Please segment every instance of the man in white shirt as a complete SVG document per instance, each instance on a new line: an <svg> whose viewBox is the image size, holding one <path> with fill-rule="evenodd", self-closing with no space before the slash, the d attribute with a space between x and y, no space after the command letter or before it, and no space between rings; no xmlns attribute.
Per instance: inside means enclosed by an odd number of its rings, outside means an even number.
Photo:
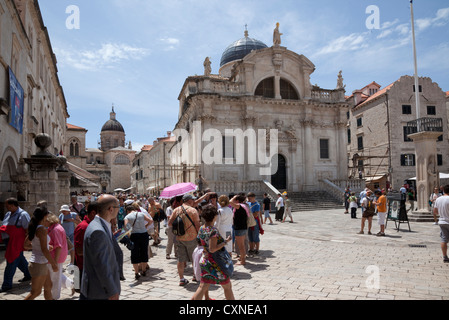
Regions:
<svg viewBox="0 0 449 320"><path fill-rule="evenodd" d="M276 202L276 206L277 210L275 218L276 218L276 221L282 221L284 213L284 200L281 194L278 194L278 198Z"/></svg>
<svg viewBox="0 0 449 320"><path fill-rule="evenodd" d="M449 263L449 259L447 255L447 245L449 241L449 185L444 186L444 195L436 199L434 203L434 207L433 214L436 221L438 215L439 219L438 223L440 227L441 233L440 232L441 240L441 247L443 255L443 260L445 263Z"/></svg>

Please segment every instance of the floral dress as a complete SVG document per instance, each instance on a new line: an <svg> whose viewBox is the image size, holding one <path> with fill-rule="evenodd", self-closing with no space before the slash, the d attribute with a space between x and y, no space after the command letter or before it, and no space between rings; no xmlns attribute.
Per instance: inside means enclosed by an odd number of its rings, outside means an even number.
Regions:
<svg viewBox="0 0 449 320"><path fill-rule="evenodd" d="M212 227L202 226L199 231L197 239L200 245L204 247L203 255L200 261L201 273L201 282L211 284L218 284L222 285L226 284L230 282L229 276L225 275L220 268L217 263L213 260L212 255L208 253L209 243L211 238L216 237L217 239L217 246L225 241L218 231L217 227Z"/></svg>

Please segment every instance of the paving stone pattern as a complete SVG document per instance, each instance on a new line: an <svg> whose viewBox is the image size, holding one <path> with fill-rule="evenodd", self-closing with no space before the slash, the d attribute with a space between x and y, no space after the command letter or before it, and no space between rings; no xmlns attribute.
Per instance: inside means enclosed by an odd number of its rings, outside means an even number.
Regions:
<svg viewBox="0 0 449 320"><path fill-rule="evenodd" d="M247 258L247 266L236 266L232 282L233 291L237 300L417 300L449 300L449 264L443 262L440 246L439 226L428 223L410 223L411 233L407 224L401 224L400 230L396 231L394 221L388 221L385 238L367 234L367 225L363 236L356 233L360 230L360 218L352 219L340 209L333 210L299 212L293 213L294 223L284 223L276 222L272 225L264 225L265 233L261 238L260 254L253 258ZM165 256L166 237L162 231L163 241L157 249L153 248L155 255L150 261L150 270L147 276L135 280L128 250L122 246L125 256L124 271L126 280L122 282L121 300L189 300L198 287L198 283L191 281L193 274L191 265L186 268L186 278L191 282L185 287L180 287L174 255L169 261ZM14 288L7 293L0 293L0 300L22 300L30 290L30 283L19 284L18 280L24 275L17 270L14 280ZM211 286L210 297L219 300L225 299L221 286ZM61 300L78 300L79 294L71 295L71 291L63 288ZM4 250L0 254L0 274L2 278L5 265ZM380 230L374 217L372 233L375 234ZM43 300L42 294L37 300ZM362 216L359 209L358 217Z"/></svg>

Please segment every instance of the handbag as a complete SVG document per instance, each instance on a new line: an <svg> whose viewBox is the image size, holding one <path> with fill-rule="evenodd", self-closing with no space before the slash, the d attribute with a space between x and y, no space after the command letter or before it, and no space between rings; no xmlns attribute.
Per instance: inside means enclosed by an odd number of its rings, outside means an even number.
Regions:
<svg viewBox="0 0 449 320"><path fill-rule="evenodd" d="M248 228L256 226L257 223L255 219L253 214L252 214L251 210L249 210L248 215L247 224Z"/></svg>
<svg viewBox="0 0 449 320"><path fill-rule="evenodd" d="M230 255L224 247L219 250L213 253L212 252L212 257L215 262L216 262L224 274L230 277L233 275L234 268L231 256Z"/></svg>
<svg viewBox="0 0 449 320"><path fill-rule="evenodd" d="M119 242L125 245L127 249L132 250L133 250L135 246L133 241L127 236L126 236ZM133 228L137 220L138 215L136 211L136 217L134 222L132 226Z"/></svg>

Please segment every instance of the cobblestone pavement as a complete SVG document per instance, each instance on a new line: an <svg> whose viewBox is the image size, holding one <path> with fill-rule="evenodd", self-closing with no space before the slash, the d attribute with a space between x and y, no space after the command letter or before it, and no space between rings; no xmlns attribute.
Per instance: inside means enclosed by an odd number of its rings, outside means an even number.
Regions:
<svg viewBox="0 0 449 320"><path fill-rule="evenodd" d="M352 219L340 209L321 211L299 212L293 213L294 223L284 223L276 222L272 225L264 224L265 233L261 238L260 254L253 258L247 258L247 266L236 266L232 282L233 292L237 300L351 300L449 300L449 264L443 262L440 246L439 227L430 223L410 222L411 233L406 223L401 224L399 232L395 228L395 222L388 221L385 238L367 234L366 226L364 235L357 234L360 229L360 218ZM150 273L136 281L127 249L123 247L125 255L124 272L126 280L122 282L121 300L189 300L198 287L197 283L192 281L185 287L179 287L175 256L167 260L165 254L166 237L163 233L163 241L157 249L153 248L155 255L150 261ZM6 293L0 293L0 300L22 300L30 290L30 283L21 284L17 283L24 275L18 270L14 279L14 288ZM218 286L212 286L209 295L216 300L224 300L223 290ZM63 288L61 300L78 300L79 294L71 295L71 291ZM0 275L2 279L5 265L4 250L0 254ZM375 235L380 230L374 217L372 231ZM193 275L191 265L186 270L186 276L190 281ZM42 294L37 300L44 299ZM359 209L358 217L362 216Z"/></svg>

